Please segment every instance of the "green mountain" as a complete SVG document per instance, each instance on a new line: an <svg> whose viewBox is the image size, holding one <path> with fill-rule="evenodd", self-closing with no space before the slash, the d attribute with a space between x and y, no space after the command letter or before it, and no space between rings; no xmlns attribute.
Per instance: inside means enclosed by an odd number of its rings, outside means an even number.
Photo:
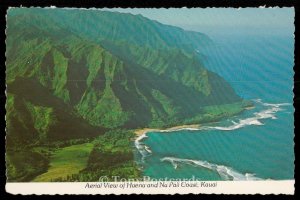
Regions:
<svg viewBox="0 0 300 200"><path fill-rule="evenodd" d="M188 123L198 123L217 120L223 117L239 113L247 103L237 96L231 86L220 76L206 69L200 59L193 53L195 48L204 48L212 42L206 35L181 29L176 27L161 24L138 15L125 14L102 11L97 11L53 9L9 9L7 20L6 57L6 78L8 98L6 106L7 114L7 143L8 148L27 143L52 141L96 136L110 129L120 128L131 129L146 127L162 127Z"/></svg>
<svg viewBox="0 0 300 200"><path fill-rule="evenodd" d="M201 46L205 46L211 44L212 42L208 36L198 32L186 31L178 27L171 26L162 24L156 21L150 20L140 15L135 15L116 12L94 10L76 9L55 9L24 8L11 10L9 14L12 16L28 17L28 15L32 15L43 17L47 16L47 19L50 19L57 23L59 26L88 39L98 43L104 40L110 40L114 42L123 42L138 46L147 46L153 49L162 49L170 47L182 49L190 52L194 52L196 48L201 48ZM35 21L35 26L43 25L43 27L38 27L47 30L51 25L42 24L40 21Z"/></svg>

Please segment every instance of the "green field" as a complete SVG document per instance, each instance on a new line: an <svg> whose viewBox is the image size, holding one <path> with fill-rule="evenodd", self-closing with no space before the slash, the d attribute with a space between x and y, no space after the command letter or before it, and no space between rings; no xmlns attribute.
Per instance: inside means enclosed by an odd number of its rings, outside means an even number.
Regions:
<svg viewBox="0 0 300 200"><path fill-rule="evenodd" d="M51 158L50 161L50 166L47 172L36 177L33 181L40 182L47 182L60 178L66 178L70 175L80 173L78 172L86 167L89 156L90 153L93 148L93 144L91 143L83 143L85 144L74 145L70 146L57 150Z"/></svg>

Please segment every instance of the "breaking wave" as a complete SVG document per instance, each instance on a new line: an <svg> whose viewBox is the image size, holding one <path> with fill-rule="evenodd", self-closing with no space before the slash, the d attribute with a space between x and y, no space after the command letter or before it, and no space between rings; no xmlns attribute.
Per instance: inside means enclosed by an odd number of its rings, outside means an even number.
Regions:
<svg viewBox="0 0 300 200"><path fill-rule="evenodd" d="M247 173L244 174L233 169L233 168L222 165L213 164L206 161L198 160L185 159L170 157L165 157L160 160L163 162L169 162L174 166L174 170L178 168L179 164L183 164L190 165L197 167L205 168L218 173L221 178L225 180L241 181L242 180L264 180L260 178L255 176L255 174Z"/></svg>
<svg viewBox="0 0 300 200"><path fill-rule="evenodd" d="M237 122L236 122L232 120L231 122L232 124L228 126L215 126L213 127L209 126L205 126L200 130L220 130L229 131L238 129L246 126L253 125L259 126L264 125L260 120L265 119L277 119L276 115L275 114L279 111L285 110L280 107L285 106L289 106L293 104L287 103L281 103L277 104L265 103L260 100L261 99L257 99L253 101L267 108L265 108L259 112L255 112L253 113L254 117L249 117L245 119L241 119Z"/></svg>
<svg viewBox="0 0 300 200"><path fill-rule="evenodd" d="M158 130L154 132L167 132L188 131L206 131L213 130L230 131L253 125L257 126L261 126L265 124L260 120L267 119L277 119L276 114L277 112L285 110L281 107L287 106L291 106L293 104L289 103L281 103L275 104L269 103L265 103L260 99L254 99L256 100L252 100L257 104L263 106L262 110L258 112L254 112L251 117L246 118L244 119L240 119L237 121L231 120L231 124L224 126L199 126L199 128L189 127L180 128L176 129L168 130ZM135 141L135 146L142 156L142 162L147 156L151 155L152 151L151 151L150 147L147 146L141 141L148 137L145 132L144 134L138 137Z"/></svg>
<svg viewBox="0 0 300 200"><path fill-rule="evenodd" d="M143 134L141 135L135 139L135 146L136 148L142 156L142 162L144 162L145 157L150 156L148 155L152 153L150 148L143 143L142 140L143 140L148 137L146 134Z"/></svg>

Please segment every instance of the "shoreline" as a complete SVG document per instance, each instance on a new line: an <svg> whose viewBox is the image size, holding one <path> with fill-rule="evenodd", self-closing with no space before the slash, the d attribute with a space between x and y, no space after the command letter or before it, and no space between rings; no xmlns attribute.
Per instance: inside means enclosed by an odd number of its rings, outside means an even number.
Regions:
<svg viewBox="0 0 300 200"><path fill-rule="evenodd" d="M192 128L194 129L199 128L202 126L199 124L192 124L190 125L181 125L168 128L163 129L161 128L148 128L136 129L132 132L134 132L136 136L137 137L144 135L148 132L169 132L178 130L183 129Z"/></svg>
<svg viewBox="0 0 300 200"><path fill-rule="evenodd" d="M134 129L133 132L135 133L136 137L137 138L143 135L144 135L149 132L170 132L183 129L196 129L201 127L201 124L192 124L188 125L180 125L172 127L166 128L148 128ZM244 108L241 112L248 110L251 110L255 108L255 106L253 105L245 107Z"/></svg>
<svg viewBox="0 0 300 200"><path fill-rule="evenodd" d="M250 107L246 107L243 109L247 110L251 110L255 108L255 106L248 106Z"/></svg>
<svg viewBox="0 0 300 200"><path fill-rule="evenodd" d="M152 154L152 152L150 148L140 141L149 136L145 135L149 132L159 132L161 133L166 132L170 132L182 130L187 129L198 129L202 126L199 124L193 124L189 125L181 125L163 129L155 128L148 128L136 129L132 131L135 133L134 143L136 148L142 156L142 161L147 155L148 154Z"/></svg>

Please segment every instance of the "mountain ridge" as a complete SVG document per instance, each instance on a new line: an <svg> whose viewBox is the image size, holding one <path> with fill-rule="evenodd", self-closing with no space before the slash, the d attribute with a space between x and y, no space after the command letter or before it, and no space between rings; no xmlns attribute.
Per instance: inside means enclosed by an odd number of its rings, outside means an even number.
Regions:
<svg viewBox="0 0 300 200"><path fill-rule="evenodd" d="M199 47L211 44L212 40L205 34L193 31L188 31L176 26L163 24L157 21L149 19L141 15L135 15L128 13L124 13L96 10L74 9L48 9L32 8L28 9L25 8L21 9L17 9L9 10L9 13L14 17L18 15L33 15L37 17L47 18L67 29L68 29L74 33L80 32L81 35L95 42L100 42L103 38L105 39L109 38L114 41L123 41L130 43L142 45L146 44L153 48L163 48L166 46L175 47L193 52ZM141 34L133 34L136 32L143 33ZM131 35L126 33L131 33Z"/></svg>
<svg viewBox="0 0 300 200"><path fill-rule="evenodd" d="M135 30L141 41L131 44L132 37L128 32L124 39L116 39L104 35L100 41L95 40L96 35L87 38L87 32L69 28L74 25L72 20L67 24L63 22L58 22L55 14L65 15L65 20L75 18L73 14L64 10L52 9L41 12L37 9L25 9L24 13L10 16L11 10L8 14L7 43L7 67L6 78L8 94L23 98L26 102L19 108L21 115L7 120L19 123L25 121L30 124L30 128L25 128L27 132L33 131L52 139L84 137L82 133L86 132L91 136L99 134L107 129L122 128L158 127L174 125L180 123L187 123L211 121L240 112L247 103L242 100L225 80L218 75L207 70L201 61L191 52L191 48L178 42L170 45L172 40L166 38L171 31L164 31L170 27L157 27L146 23L152 20L147 19L145 23L149 30L162 31L154 37L162 36L156 43L152 39L150 43L142 41L144 32L140 29ZM41 91L46 90L48 95L58 98L56 105L46 101L40 108L38 94L35 99L28 99L30 95ZM208 113L204 107L227 105L232 104L235 109L233 113ZM70 124L78 124L78 130L70 129L68 124L63 131L64 123L62 119L54 123L50 113L55 113L68 119ZM177 36L178 40L187 39L186 44L191 44L194 40L189 40L190 36L184 36L184 31ZM37 120L37 116L44 116L50 122L46 125ZM104 20L111 20L111 25L117 22L116 18L104 16ZM91 18L89 16L80 18L82 24ZM18 140L19 134L11 130L14 139ZM126 24L137 23L134 17L130 15L132 19ZM27 135L28 141L35 137L38 141L40 137ZM96 26L101 26L109 23L100 21ZM61 132L65 132L65 136L59 136L55 131ZM67 111L58 112L64 105ZM28 95L18 88L29 91ZM31 117L27 114L21 114L26 111L31 113ZM55 128L61 122L61 128ZM104 15L113 15L111 12ZM131 38L126 42L126 37ZM24 81L30 83L24 85ZM162 44L166 45L161 49ZM101 14L97 14L98 19ZM119 28L122 32L124 28ZM9 105L14 107L14 103Z"/></svg>

